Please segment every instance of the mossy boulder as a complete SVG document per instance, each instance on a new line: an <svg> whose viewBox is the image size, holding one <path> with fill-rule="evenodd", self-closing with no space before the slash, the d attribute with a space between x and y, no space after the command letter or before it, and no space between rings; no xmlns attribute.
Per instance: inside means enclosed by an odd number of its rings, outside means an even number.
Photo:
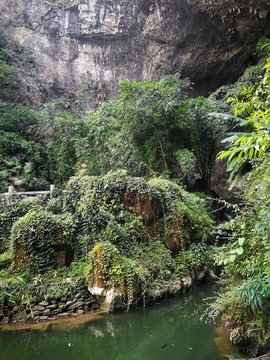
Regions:
<svg viewBox="0 0 270 360"><path fill-rule="evenodd" d="M133 240L146 242L160 239L171 251L177 251L191 243L205 241L212 230L212 220L206 212L204 200L187 192L177 184L164 178L158 178L148 179L128 176L125 171L109 172L105 177L94 177L84 176L71 178L68 187L69 192L68 200L72 210L78 213L86 223L90 234L94 237L94 242L98 239L110 241L117 244L121 238L129 243Z"/></svg>
<svg viewBox="0 0 270 360"><path fill-rule="evenodd" d="M92 177L84 175L71 178L68 185L68 209L81 221L81 230L87 233L85 248L90 249L90 271L88 280L89 288L99 291L118 289L126 299L127 308L132 302L136 292L144 293L147 287L156 283L166 283L179 279L188 271L188 266L201 265L197 260L191 261L191 252L181 262L182 254L188 250L191 244L199 244L208 240L214 224L206 211L206 205L204 200L187 192L180 186L173 182L163 178L157 178L149 179L129 176L124 170L110 173L102 177Z"/></svg>
<svg viewBox="0 0 270 360"><path fill-rule="evenodd" d="M55 215L44 210L35 210L29 212L14 223L11 231L12 253L13 253L12 266L13 270L16 271L28 268L42 272L50 268L55 268L61 266L69 265L72 260L72 248L74 227L74 223L71 215L67 213L60 215Z"/></svg>

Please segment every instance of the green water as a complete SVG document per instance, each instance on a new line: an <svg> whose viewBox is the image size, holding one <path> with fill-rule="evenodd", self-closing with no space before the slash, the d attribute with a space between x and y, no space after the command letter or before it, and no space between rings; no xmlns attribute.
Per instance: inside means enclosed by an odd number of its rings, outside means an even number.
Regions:
<svg viewBox="0 0 270 360"><path fill-rule="evenodd" d="M63 330L56 330L52 324L44 331L30 329L18 331L0 331L0 360L7 360L121 360L133 360L137 359L144 360L212 360L225 359L220 357L214 340L216 336L213 324L208 324L199 319L204 310L200 308L203 298L211 295L214 287L202 286L188 293L175 298L151 304L144 310L135 310L128 313L120 313L106 314L102 318L89 322L83 323L75 329L65 329L65 324ZM69 348L68 343L73 344Z"/></svg>

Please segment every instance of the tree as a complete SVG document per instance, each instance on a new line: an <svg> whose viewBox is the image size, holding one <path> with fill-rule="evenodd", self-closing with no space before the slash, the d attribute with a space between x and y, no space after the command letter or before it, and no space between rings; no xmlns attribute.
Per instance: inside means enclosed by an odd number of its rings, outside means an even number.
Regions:
<svg viewBox="0 0 270 360"><path fill-rule="evenodd" d="M109 170L124 169L122 168L128 169L134 174L138 174L139 168L139 163L135 153L135 149L125 128L122 123L118 104L114 102L110 102L108 103L103 103L96 111L89 112L89 117L85 119L87 126L87 133L86 137L78 139L76 146L76 150L78 158L78 165L79 167L83 165L88 174L93 175L105 175Z"/></svg>
<svg viewBox="0 0 270 360"><path fill-rule="evenodd" d="M233 133L225 140L230 143L230 148L220 153L218 158L228 158L228 169L235 175L247 161L251 165L251 169L241 184L243 192L243 204L236 216L228 223L224 225L226 229L230 229L231 236L228 244L220 249L217 257L219 264L223 264L225 272L233 290L226 290L222 301L225 308L243 326L259 324L265 337L269 328L270 300L269 273L270 253L269 239L270 211L270 195L269 191L270 185L269 155L270 99L269 92L270 80L269 76L270 66L270 56L265 67L266 73L256 89L250 88L243 91L243 100L229 98L236 116L243 116L243 118L237 118L239 125L249 128L249 132Z"/></svg>
<svg viewBox="0 0 270 360"><path fill-rule="evenodd" d="M144 80L140 82L132 82L126 81L121 84L121 88L119 104L122 114L123 122L129 135L133 141L139 156L152 170L169 174L173 177L179 177L183 178L193 171L198 171L206 189L210 187L210 179L216 155L221 148L220 143L225 130L224 123L208 114L214 109L210 102L202 97L195 99L188 99L187 95L191 85L188 79L182 79L177 75L169 75L154 83Z"/></svg>
<svg viewBox="0 0 270 360"><path fill-rule="evenodd" d="M265 67L266 71L264 76L257 87L244 88L242 95L244 99L240 101L238 98L229 98L228 100L231 104L234 110L238 126L247 128L248 132L238 132L228 133L229 137L224 140L225 142L229 143L230 149L220 152L218 158L222 159L228 157L228 170L232 172L232 176L235 176L238 171L238 176L236 176L235 181L239 179L242 174L241 170L246 163L251 162L254 164L254 160L261 157L269 150L270 144L270 134L269 136L270 127L270 56L266 62ZM244 115L244 119L238 117Z"/></svg>
<svg viewBox="0 0 270 360"><path fill-rule="evenodd" d="M39 120L39 115L33 111L23 106L9 102L5 102L0 100L0 130L4 130L2 131L17 133L24 138L27 139L31 138L31 133L30 135L28 131L31 126L38 124Z"/></svg>
<svg viewBox="0 0 270 360"><path fill-rule="evenodd" d="M8 65L6 61L0 59L0 99L4 100L5 101L17 101L19 97L19 79L13 67L9 65Z"/></svg>
<svg viewBox="0 0 270 360"><path fill-rule="evenodd" d="M144 80L140 82L133 82L125 81L120 84L121 87L119 105L121 109L123 120L127 130L133 140L141 159L151 168L156 171L165 172L171 171L172 167L170 163L170 159L173 152L172 145L170 140L172 136L177 120L175 116L175 111L183 106L187 93L190 88L190 81L187 79L182 79L177 75L174 76L170 75L155 83Z"/></svg>
<svg viewBox="0 0 270 360"><path fill-rule="evenodd" d="M179 108L176 112L177 125L178 129L178 135L173 142L176 147L184 147L193 152L196 159L195 166L196 171L199 173L203 187L209 189L211 176L214 166L217 154L222 149L221 141L223 138L228 121L222 119L218 119L211 115L211 111L213 110L213 105L206 99L202 97L199 97L194 99L187 99L184 104L184 108Z"/></svg>
<svg viewBox="0 0 270 360"><path fill-rule="evenodd" d="M47 184L46 153L45 149L37 142L35 137L27 131L30 127L37 124L39 120L38 114L22 106L11 103L0 101L0 174L1 178L0 183L0 191L7 191L7 187L12 184L17 186L21 189L26 189L38 187L42 187Z"/></svg>

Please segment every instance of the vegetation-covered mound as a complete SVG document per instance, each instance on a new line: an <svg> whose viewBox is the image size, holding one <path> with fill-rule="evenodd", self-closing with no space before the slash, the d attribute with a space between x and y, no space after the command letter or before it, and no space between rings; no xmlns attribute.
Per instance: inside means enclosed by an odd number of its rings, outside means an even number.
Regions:
<svg viewBox="0 0 270 360"><path fill-rule="evenodd" d="M14 270L21 270L25 268L31 268L32 271L38 270L45 271L52 267L69 265L71 261L72 257L71 253L72 237L74 229L72 215L67 213L60 215L56 215L41 209L32 211L17 220L12 227L11 236L13 256L13 261L12 265Z"/></svg>
<svg viewBox="0 0 270 360"><path fill-rule="evenodd" d="M72 178L68 185L69 192L68 201L70 205L70 210L77 215L84 227L85 238L79 243L86 250L80 249L80 254L90 250L90 262L91 268L89 276L89 285L109 288L114 287L120 287L123 293L128 294L128 303L132 301L133 291L136 287L144 290L146 286L177 280L188 272L198 269L207 262L206 248L202 243L206 242L212 229L212 221L205 211L205 201L183 190L180 186L163 178L147 179L128 176L125 171L118 171L102 177L81 176ZM192 248L194 256L189 263L186 253L192 243L197 243Z"/></svg>
<svg viewBox="0 0 270 360"><path fill-rule="evenodd" d="M82 174L70 179L68 186L67 206L62 210L55 205L56 199L39 201L34 200L24 203L24 212L21 206L16 205L21 217L16 217L13 210L14 223L11 229L11 246L13 271L27 271L31 276L45 273L60 266L69 265L72 260L79 265L81 274L87 275L89 285L102 287L107 289L112 287L121 289L122 294L127 297L127 306L132 302L134 292L143 292L150 286L178 281L187 274L193 274L209 261L206 243L210 236L213 225L212 220L206 212L207 201L189 193L175 183L163 178L138 178L127 175L126 171L116 171L101 177L92 177ZM2 214L2 224L11 219L9 206ZM7 226L2 226L7 236Z"/></svg>

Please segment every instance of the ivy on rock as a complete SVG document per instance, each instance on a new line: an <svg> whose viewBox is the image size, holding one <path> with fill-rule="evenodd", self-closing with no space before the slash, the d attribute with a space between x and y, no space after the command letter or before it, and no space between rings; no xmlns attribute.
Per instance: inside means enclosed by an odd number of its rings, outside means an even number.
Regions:
<svg viewBox="0 0 270 360"><path fill-rule="evenodd" d="M31 271L43 272L58 265L68 265L72 259L72 251L73 233L75 228L73 219L71 214L67 213L60 215L55 215L43 209L31 211L16 221L13 225L11 232L11 240L13 252L13 266L14 270L20 270L31 267Z"/></svg>
<svg viewBox="0 0 270 360"><path fill-rule="evenodd" d="M88 281L90 285L105 288L118 287L126 298L127 308L132 303L134 292L138 291L144 293L146 286L174 281L191 271L191 261L186 261L184 254L189 248L191 243L205 242L209 238L213 225L212 220L206 212L204 200L186 192L183 188L175 183L164 178L154 178L148 179L129 176L125 170L119 170L100 177L92 177L81 174L70 179L68 186L69 193L68 198L69 211L80 220L87 237L88 244L87 249L92 248L89 259L91 268ZM183 254L183 262L179 259ZM193 256L190 251L189 256Z"/></svg>

